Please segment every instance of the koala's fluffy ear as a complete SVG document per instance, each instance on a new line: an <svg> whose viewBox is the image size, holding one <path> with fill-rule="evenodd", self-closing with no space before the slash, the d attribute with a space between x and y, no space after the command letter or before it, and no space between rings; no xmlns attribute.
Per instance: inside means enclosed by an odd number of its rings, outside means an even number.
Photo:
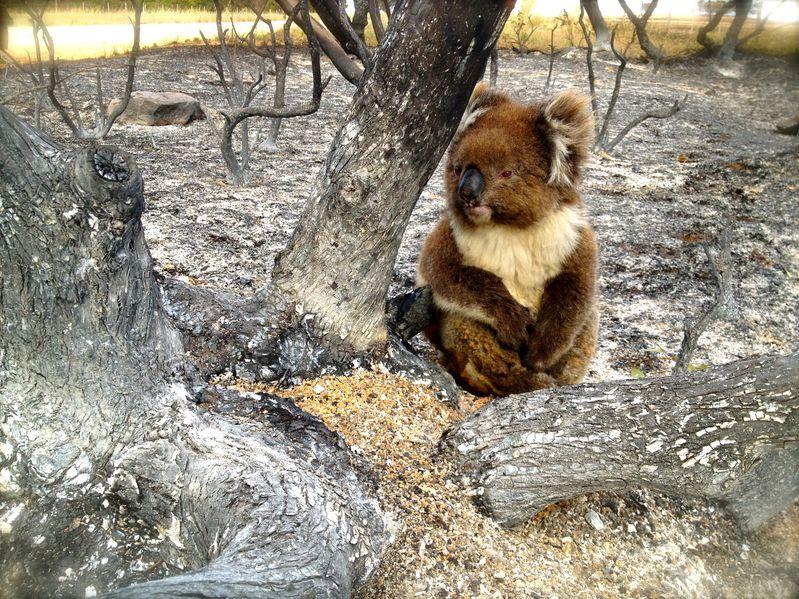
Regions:
<svg viewBox="0 0 799 599"><path fill-rule="evenodd" d="M492 107L500 104L509 101L509 97L504 93L492 87L484 81L480 81L475 87L454 137L456 139L466 131L478 118Z"/></svg>
<svg viewBox="0 0 799 599"><path fill-rule="evenodd" d="M566 90L555 95L541 106L538 114L539 124L549 141L550 149L550 175L548 183L552 185L568 186L574 184L579 173L579 168L587 158L594 140L594 120L588 96L574 90Z"/></svg>

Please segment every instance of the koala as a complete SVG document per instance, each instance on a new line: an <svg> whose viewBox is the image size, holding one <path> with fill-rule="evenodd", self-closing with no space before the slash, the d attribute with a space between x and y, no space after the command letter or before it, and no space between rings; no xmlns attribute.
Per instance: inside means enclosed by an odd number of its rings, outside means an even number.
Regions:
<svg viewBox="0 0 799 599"><path fill-rule="evenodd" d="M589 155L595 125L586 95L565 90L546 101L527 105L514 100L504 93L480 84L475 90L450 147L446 163L447 210L425 242L419 260L417 285L431 285L436 314L425 334L442 353L445 366L465 389L479 395L504 395L582 381L595 350L598 324L596 301L597 242L578 189L581 166Z"/></svg>

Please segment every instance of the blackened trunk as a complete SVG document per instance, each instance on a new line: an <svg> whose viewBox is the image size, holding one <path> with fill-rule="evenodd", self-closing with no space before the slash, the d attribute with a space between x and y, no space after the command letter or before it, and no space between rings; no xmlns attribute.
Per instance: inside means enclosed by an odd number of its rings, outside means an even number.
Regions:
<svg viewBox="0 0 799 599"><path fill-rule="evenodd" d="M448 144L467 101L510 11L506 2L406 0L397 5L385 41L375 53L372 65L354 98L344 125L338 132L304 214L287 248L277 259L271 294L292 313L313 315L315 331L323 338L323 344L339 355L383 348L387 338L384 305L399 245L413 207Z"/></svg>
<svg viewBox="0 0 799 599"><path fill-rule="evenodd" d="M732 58L738 45L738 40L742 29L747 19L752 7L752 0L735 0L735 12L732 23L726 33L721 48L719 49L718 56L721 60L728 60Z"/></svg>
<svg viewBox="0 0 799 599"><path fill-rule="evenodd" d="M0 596L82 596L114 589L121 596L347 596L370 575L387 541L382 516L351 467L352 456L337 436L290 404L271 397L249 398L207 387L194 378L179 337L165 316L140 220L144 205L141 176L132 157L111 148L69 149L50 141L0 106L0 452ZM195 405L194 397L238 415L227 417Z"/></svg>

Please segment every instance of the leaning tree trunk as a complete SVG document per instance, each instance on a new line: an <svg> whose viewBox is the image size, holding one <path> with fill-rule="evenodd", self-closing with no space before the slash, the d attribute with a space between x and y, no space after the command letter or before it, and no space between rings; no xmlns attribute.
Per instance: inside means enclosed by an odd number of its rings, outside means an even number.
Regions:
<svg viewBox="0 0 799 599"><path fill-rule="evenodd" d="M723 43L718 52L718 58L722 60L728 60L732 59L738 45L738 41L742 28L746 21L752 6L752 0L735 0L735 13L731 24L725 35Z"/></svg>
<svg viewBox="0 0 799 599"><path fill-rule="evenodd" d="M0 106L0 490L0 596L81 596L116 589L113 596L160 597L346 596L367 578L387 542L381 514L349 464L352 457L337 436L290 404L264 396L257 400L206 387L194 380L178 335L164 314L140 220L143 209L142 179L132 157L111 148L70 150L47 139ZM239 414L226 417L195 404L195 399Z"/></svg>
<svg viewBox="0 0 799 599"><path fill-rule="evenodd" d="M461 475L476 489L477 502L504 526L518 525L552 502L593 491L649 487L674 495L698 495L726 501L736 516L748 527L757 526L799 497L799 354L744 360L693 375L638 381L616 381L568 387L497 399L451 430L442 443L457 464Z"/></svg>
<svg viewBox="0 0 799 599"><path fill-rule="evenodd" d="M599 7L598 0L581 0L581 4L588 16L595 34L595 40L592 44L596 50L610 50L610 34L605 20Z"/></svg>
<svg viewBox="0 0 799 599"><path fill-rule="evenodd" d="M386 38L378 50L353 101L345 123L335 137L325 165L303 215L287 247L276 262L271 297L292 315L312 315L314 331L335 356L383 348L387 339L384 304L401 238L417 199L439 161L455 129L474 86L509 13L512 3L501 0L474 2L463 0L404 0L396 6Z"/></svg>

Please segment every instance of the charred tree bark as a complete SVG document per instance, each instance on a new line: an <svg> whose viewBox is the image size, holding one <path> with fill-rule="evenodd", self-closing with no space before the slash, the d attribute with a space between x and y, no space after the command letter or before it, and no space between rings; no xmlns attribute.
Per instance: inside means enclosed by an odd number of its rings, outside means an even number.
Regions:
<svg viewBox="0 0 799 599"><path fill-rule="evenodd" d="M718 57L723 60L730 60L739 44L740 33L752 7L752 0L729 0L711 17L707 24L698 31L697 41L704 49L705 54ZM722 45L717 47L707 35L717 28L726 14L733 8L735 12L732 22L725 35Z"/></svg>
<svg viewBox="0 0 799 599"><path fill-rule="evenodd" d="M413 207L454 132L463 109L509 13L508 3L455 0L444 2L405 0L397 5L385 41L373 56L373 63L355 97L344 125L338 132L304 214L287 247L277 259L272 288L266 292L267 304L284 306L297 326L311 319L322 344L338 357L384 349L387 339L384 304L399 245Z"/></svg>
<svg viewBox="0 0 799 599"><path fill-rule="evenodd" d="M315 20L311 19L312 29L308 29L307 25L298 21L297 23L307 36L315 35L322 50L343 77L357 86L363 74L363 68L350 58L339 43L336 37ZM295 13L299 0L275 0L287 16Z"/></svg>
<svg viewBox="0 0 799 599"><path fill-rule="evenodd" d="M363 39L363 28L360 29L360 36L346 12L346 1L336 0L311 0L311 5L325 26L336 39L341 47L348 53L357 55L363 64L368 65L371 55ZM356 9L355 17L359 16Z"/></svg>
<svg viewBox="0 0 799 599"><path fill-rule="evenodd" d="M627 16L633 25L641 48L650 60L654 61L655 71L657 71L663 59L662 51L651 41L646 30L649 19L657 6L658 0L650 1L641 17L638 17L625 0L619 0L621 6Z"/></svg>
<svg viewBox="0 0 799 599"><path fill-rule="evenodd" d="M0 596L83 596L115 589L112 596L157 597L348 596L372 571L386 543L382 515L350 465L351 455L338 437L290 404L263 395L255 400L204 386L194 379L178 334L165 316L140 220L144 205L141 175L131 157L110 147L70 150L40 135L0 106L0 442Z"/></svg>
<svg viewBox="0 0 799 599"><path fill-rule="evenodd" d="M799 353L786 356L742 360L698 374L640 381L618 381L569 387L497 399L451 430L442 442L466 481L475 489L477 502L504 526L515 526L553 502L592 491L650 487L669 494L702 496L726 501L736 516L749 528L759 525L799 496Z"/></svg>
<svg viewBox="0 0 799 599"><path fill-rule="evenodd" d="M735 12L732 23L726 33L721 47L718 52L718 57L722 60L731 60L738 45L738 40L743 26L747 19L752 7L752 0L735 0Z"/></svg>
<svg viewBox="0 0 799 599"><path fill-rule="evenodd" d="M588 16L595 34L595 39L592 45L598 50L610 50L610 32L599 7L598 0L581 0L581 7L584 9Z"/></svg>

